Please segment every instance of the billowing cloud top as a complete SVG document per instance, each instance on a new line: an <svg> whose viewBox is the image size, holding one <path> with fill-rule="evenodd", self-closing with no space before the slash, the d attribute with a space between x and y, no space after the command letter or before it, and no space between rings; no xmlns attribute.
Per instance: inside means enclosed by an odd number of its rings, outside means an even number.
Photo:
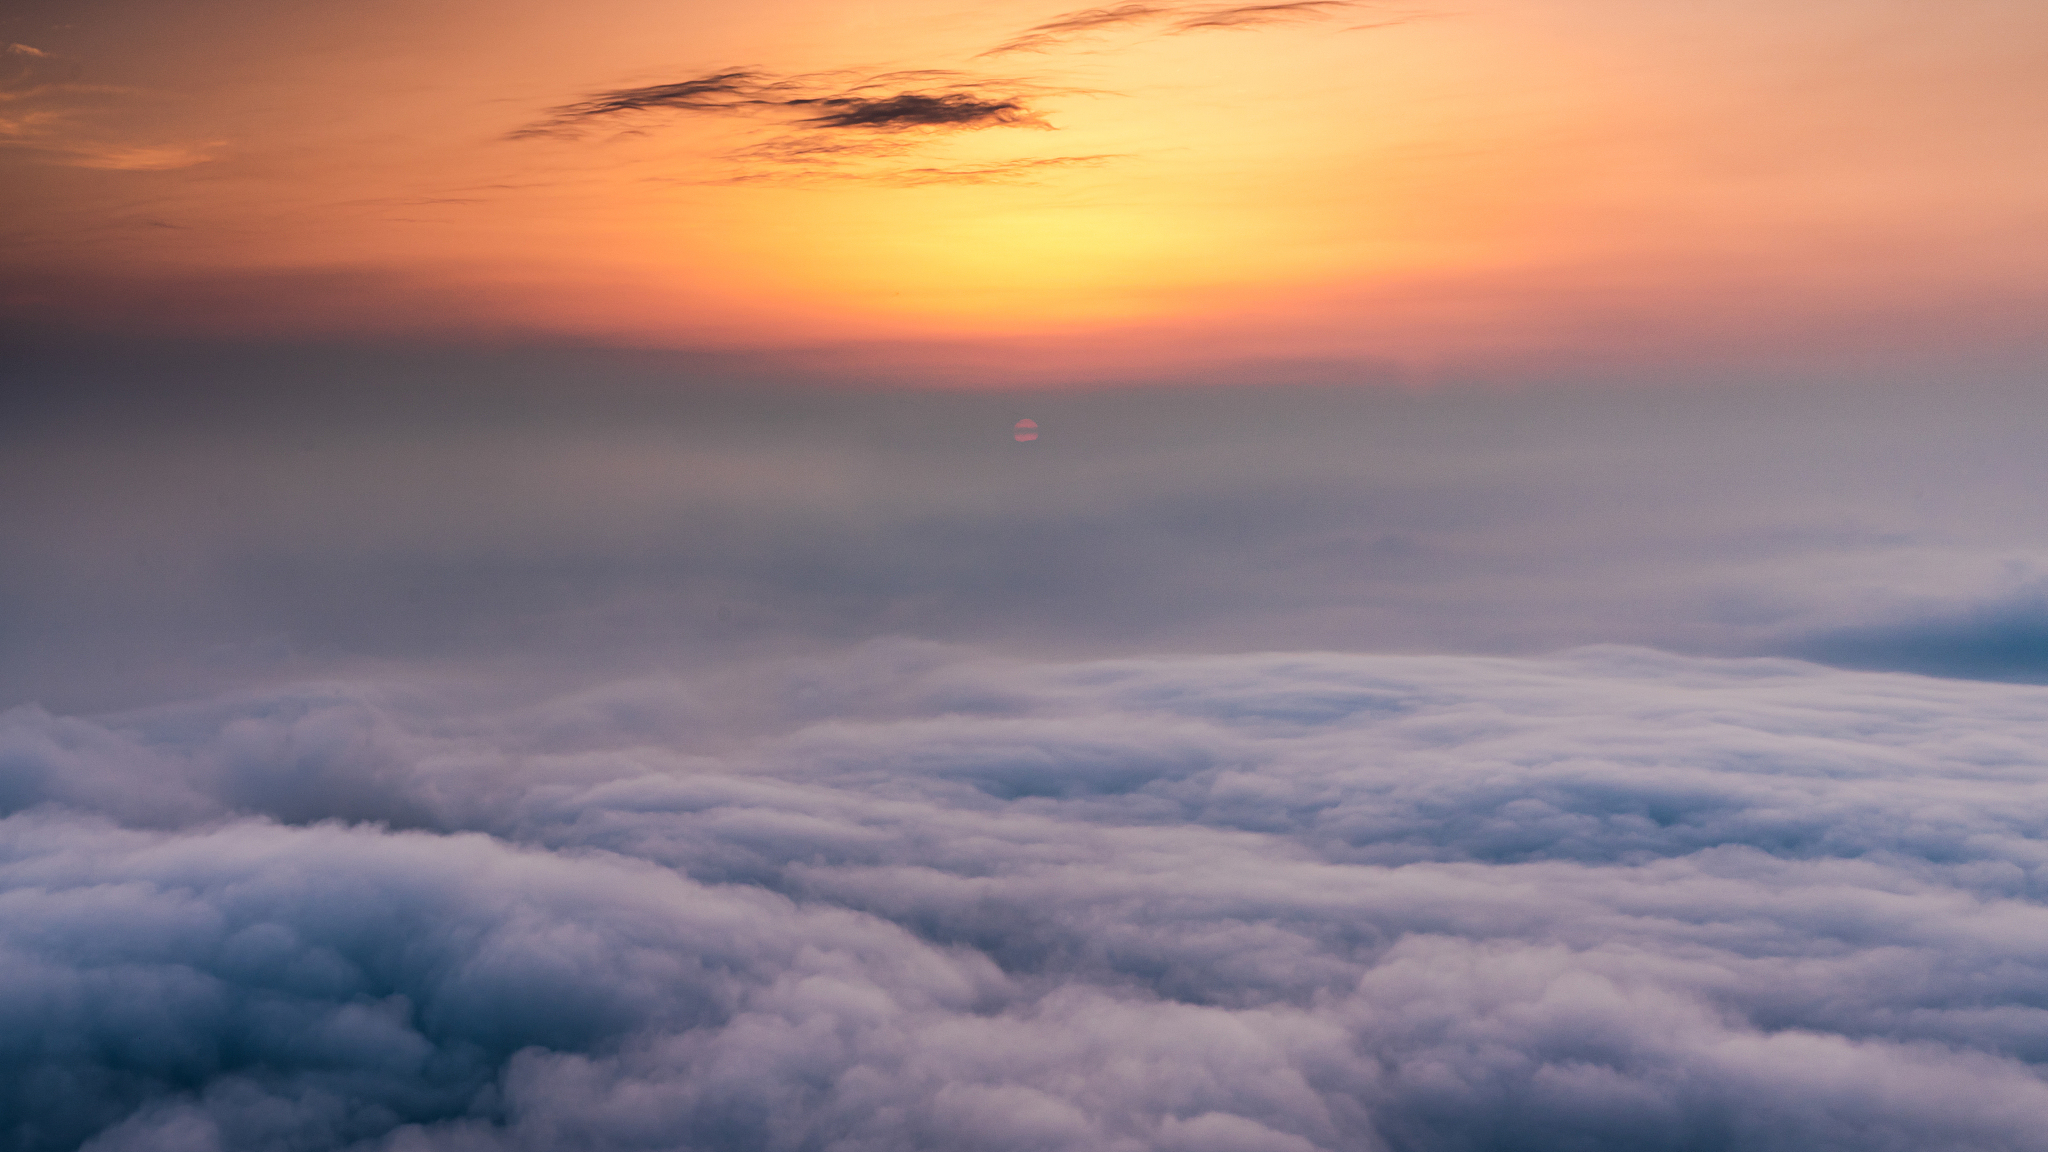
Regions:
<svg viewBox="0 0 2048 1152"><path fill-rule="evenodd" d="M397 682L316 685L87 721L19 708L0 721L0 1011L8 1141L20 1150L653 1148L1230 1150L1706 1147L1778 1150L2038 1147L2048 1123L2040 839L2048 829L2048 690L1594 649L1548 661L1283 655L1036 665L884 643L837 661L776 665L749 679L627 681L504 711Z"/></svg>

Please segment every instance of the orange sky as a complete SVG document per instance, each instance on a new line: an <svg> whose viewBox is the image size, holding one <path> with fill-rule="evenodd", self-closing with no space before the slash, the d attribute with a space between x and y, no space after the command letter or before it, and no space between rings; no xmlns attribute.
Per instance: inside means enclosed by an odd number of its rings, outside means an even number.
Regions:
<svg viewBox="0 0 2048 1152"><path fill-rule="evenodd" d="M11 313L28 319L215 336L555 335L650 346L786 347L866 341L1007 341L1143 360L1177 346L1230 354L1354 357L1418 364L1585 348L1637 355L1735 345L1822 349L1863 340L1993 338L2031 325L2048 248L2039 220L2048 191L2048 8L2033 0L1698 0L1523 0L1310 6L1291 21L1219 5L1127 5L1089 34L984 54L1073 8L1036 3L605 0L307 4L202 1L191 4L66 2L10 19L0 117ZM578 100L735 69L796 80L755 101L950 91L1017 106L1008 123L806 127L822 105L751 104L722 112L664 110L593 116L552 134L514 136Z"/></svg>

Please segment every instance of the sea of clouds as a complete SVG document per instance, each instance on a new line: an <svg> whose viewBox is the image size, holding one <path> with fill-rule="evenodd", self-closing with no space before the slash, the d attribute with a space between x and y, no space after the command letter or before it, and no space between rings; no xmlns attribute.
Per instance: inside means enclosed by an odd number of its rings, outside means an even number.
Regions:
<svg viewBox="0 0 2048 1152"><path fill-rule="evenodd" d="M706 677L642 677L516 704L427 677L332 680L85 718L18 706L0 718L0 1146L20 1151L660 1149L1254 1151L2048 1149L2048 688L1594 647L1547 658L1277 654L1049 662L906 641L875 641L837 656L771 661Z"/></svg>

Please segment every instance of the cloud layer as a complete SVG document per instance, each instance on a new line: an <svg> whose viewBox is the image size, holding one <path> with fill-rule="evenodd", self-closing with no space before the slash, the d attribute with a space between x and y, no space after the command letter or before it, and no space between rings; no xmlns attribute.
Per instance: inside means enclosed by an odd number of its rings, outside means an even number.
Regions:
<svg viewBox="0 0 2048 1152"><path fill-rule="evenodd" d="M882 642L833 660L788 662L703 682L636 679L511 708L463 700L455 688L389 681L312 685L90 720L17 708L0 725L0 923L7 1138L16 1149L980 1148L1083 1149L2036 1148L2048 1123L2048 949L2041 888L2048 817L2048 690L1834 671L1786 661L1701 661L1608 647L1545 661L1303 654L1037 664Z"/></svg>
<svg viewBox="0 0 2048 1152"><path fill-rule="evenodd" d="M256 682L356 674L364 660L561 686L664 666L684 672L895 635L1065 657L1312 648L1536 654L1591 643L1626 643L1715 655L1786 655L1871 668L2020 680L2048 680L2042 633L2048 459L2036 449L2048 406L2031 382L1915 394L1888 384L1733 389L1173 388L1096 393L893 393L798 387L747 361L630 360L535 350L492 356L368 356L325 350L233 357L166 354L146 371L121 362L26 369L0 424L0 701L96 712ZM1283 363L1219 369L1248 379L1304 369ZM1011 439L1022 417L1040 423L1034 443Z"/></svg>

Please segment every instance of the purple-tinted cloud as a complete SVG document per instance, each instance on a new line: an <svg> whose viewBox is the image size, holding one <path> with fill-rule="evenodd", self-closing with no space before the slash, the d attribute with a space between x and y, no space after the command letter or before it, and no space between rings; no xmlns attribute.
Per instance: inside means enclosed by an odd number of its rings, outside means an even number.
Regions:
<svg viewBox="0 0 2048 1152"><path fill-rule="evenodd" d="M1595 648L1550 661L1310 654L1036 665L884 644L832 660L701 681L632 680L505 712L456 706L443 688L337 683L84 721L17 709L0 726L9 817L0 822L0 1000L11 1138L19 1148L456 1149L737 1147L856 1148L1457 1149L1500 1145L1789 1149L2027 1147L2048 1118L2045 916L2033 883L2048 822L2048 690Z"/></svg>

